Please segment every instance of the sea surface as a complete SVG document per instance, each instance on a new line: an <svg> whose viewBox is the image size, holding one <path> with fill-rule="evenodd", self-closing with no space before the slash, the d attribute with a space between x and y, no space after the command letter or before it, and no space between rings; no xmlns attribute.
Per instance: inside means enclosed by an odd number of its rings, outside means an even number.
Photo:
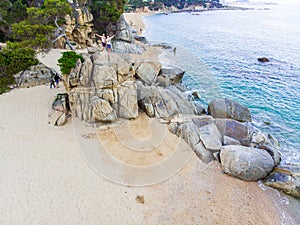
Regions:
<svg viewBox="0 0 300 225"><path fill-rule="evenodd" d="M248 5L254 10L223 10L194 13L180 13L152 15L144 18L148 30L144 34L151 43L170 43L174 48L165 51L160 60L166 65L181 67L186 72L183 82L190 91L197 90L201 96L201 103L204 107L213 99L217 97L224 97L232 99L248 107L253 115L253 125L272 135L279 140L283 157L283 163L300 165L300 12L300 2L294 1L290 2L280 1L275 5ZM259 63L257 57L266 57L270 59L269 63Z"/></svg>

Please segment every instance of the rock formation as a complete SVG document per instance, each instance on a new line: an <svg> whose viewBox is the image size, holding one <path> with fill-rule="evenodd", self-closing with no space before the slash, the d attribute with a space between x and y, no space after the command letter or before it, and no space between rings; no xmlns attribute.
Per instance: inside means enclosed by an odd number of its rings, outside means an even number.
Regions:
<svg viewBox="0 0 300 225"><path fill-rule="evenodd" d="M118 119L116 118L133 119L138 116L138 106L151 117L167 119L179 114L197 114L196 108L188 98L175 84L181 81L182 75L178 75L179 69L168 70L168 75L173 79L170 83L168 87L160 86L157 78L165 71L159 62L153 61L146 61L138 63L134 68L132 63L127 60L125 56L113 53L99 52L90 55L85 55L85 60L83 64L79 59L76 66L67 77L66 82L67 89L69 91L71 107L74 114L80 119L90 123L99 122L112 122ZM180 74L185 73L180 70Z"/></svg>
<svg viewBox="0 0 300 225"><path fill-rule="evenodd" d="M82 8L77 6L73 4L74 6L74 10L72 15L66 15L65 18L65 23L63 26L63 28L69 40L74 46L75 48L79 49L84 48L88 46L92 46L95 41L95 34L93 28L94 27L93 20L93 16L89 11L87 8ZM60 38L55 42L55 46L58 48L65 48L66 46L66 42L64 38Z"/></svg>
<svg viewBox="0 0 300 225"><path fill-rule="evenodd" d="M58 74L57 73L54 69L46 67L44 64L40 63L40 64L33 66L30 67L30 69L23 72L20 72L14 75L16 83L19 87L29 87L47 84L50 82L51 78Z"/></svg>
<svg viewBox="0 0 300 225"><path fill-rule="evenodd" d="M238 121L245 122L251 122L251 114L248 108L245 107L229 99L224 98L226 99L218 98L220 99L216 99L209 104L208 109L208 114L209 114L216 118L230 118Z"/></svg>
<svg viewBox="0 0 300 225"><path fill-rule="evenodd" d="M49 115L49 124L51 124L55 126L61 126L65 124L70 116L70 108L68 94L66 93L62 94L58 94L53 102L51 111Z"/></svg>

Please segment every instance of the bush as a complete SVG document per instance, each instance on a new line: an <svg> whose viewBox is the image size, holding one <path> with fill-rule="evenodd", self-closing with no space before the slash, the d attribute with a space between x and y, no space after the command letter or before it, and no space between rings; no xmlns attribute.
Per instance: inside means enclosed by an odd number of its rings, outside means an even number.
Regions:
<svg viewBox="0 0 300 225"><path fill-rule="evenodd" d="M69 52L63 52L62 57L57 61L59 62L58 65L59 66L62 73L63 74L68 74L70 73L72 68L75 68L77 60L80 59L82 63L83 62L84 62L82 55L76 54L76 53L72 51L67 51Z"/></svg>
<svg viewBox="0 0 300 225"><path fill-rule="evenodd" d="M35 57L35 52L33 49L25 47L22 46L17 43L7 43L7 47L0 51L0 94L4 93L5 92L9 89L8 85L12 84L16 81L14 81L14 76L13 75L21 71L24 71L30 68L30 66L39 64L38 63L38 61Z"/></svg>

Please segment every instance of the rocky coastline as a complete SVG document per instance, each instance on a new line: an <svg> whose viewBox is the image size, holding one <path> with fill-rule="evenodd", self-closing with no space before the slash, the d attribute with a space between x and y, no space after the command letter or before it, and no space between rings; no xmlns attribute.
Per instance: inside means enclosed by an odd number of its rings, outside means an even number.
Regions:
<svg viewBox="0 0 300 225"><path fill-rule="evenodd" d="M264 133L251 126L251 113L247 108L229 99L216 99L210 103L207 109L197 105L192 96L187 95L181 83L185 72L178 68L164 68L160 62L154 59L146 60L142 55L152 46L137 41L137 32L129 26L123 16L114 29L117 39L113 44L116 52L112 53L103 52L95 44L87 49L88 53L83 54L85 60L83 64L79 60L64 83L68 92L59 96L52 105L53 112L49 121L54 125L64 125L68 119L72 115L90 124L98 123L103 124L115 122L120 118L132 120L137 118L141 109L151 118L157 118L161 122L167 124L170 132L185 140L198 157L205 163L209 163L214 160L219 161L224 173L246 181L253 181L264 180L265 184L283 191L296 197L300 197L300 192L299 188L300 182L299 172L296 168L285 165L280 165L281 156L279 143L269 134ZM17 74L16 77L23 87L33 86L44 83L44 71L40 76L36 74L34 67L31 72L25 72L26 76L21 79ZM141 55L141 59L136 59L135 54ZM163 52L163 46L159 47Z"/></svg>

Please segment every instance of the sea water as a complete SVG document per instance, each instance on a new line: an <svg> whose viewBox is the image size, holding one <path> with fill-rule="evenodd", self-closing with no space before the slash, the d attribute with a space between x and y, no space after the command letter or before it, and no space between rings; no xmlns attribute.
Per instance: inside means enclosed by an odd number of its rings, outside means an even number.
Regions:
<svg viewBox="0 0 300 225"><path fill-rule="evenodd" d="M251 10L222 10L197 13L181 13L153 15L145 18L147 29L145 35L150 43L163 42L172 44L173 48L164 52L161 59L163 63L177 66L186 71L183 82L190 91L197 90L201 97L201 103L205 106L213 99L217 97L224 97L232 99L248 107L253 115L253 125L269 133L280 141L284 164L293 164L300 165L300 12L300 4L295 1L288 2L280 1L275 5L260 5ZM269 63L258 62L258 57L266 57L270 59Z"/></svg>

